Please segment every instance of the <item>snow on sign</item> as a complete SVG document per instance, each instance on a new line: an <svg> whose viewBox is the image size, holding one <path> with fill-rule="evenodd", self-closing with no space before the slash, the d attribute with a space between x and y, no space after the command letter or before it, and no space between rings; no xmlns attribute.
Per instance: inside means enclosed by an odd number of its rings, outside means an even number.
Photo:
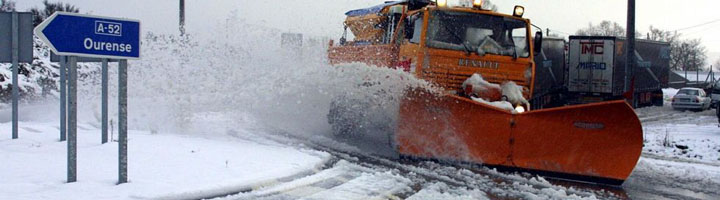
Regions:
<svg viewBox="0 0 720 200"><path fill-rule="evenodd" d="M140 22L137 20L121 19L62 12L57 12L51 16L36 27L35 34L47 44L51 47L52 51L61 56L74 56L104 58L121 59L139 59L140 55Z"/></svg>

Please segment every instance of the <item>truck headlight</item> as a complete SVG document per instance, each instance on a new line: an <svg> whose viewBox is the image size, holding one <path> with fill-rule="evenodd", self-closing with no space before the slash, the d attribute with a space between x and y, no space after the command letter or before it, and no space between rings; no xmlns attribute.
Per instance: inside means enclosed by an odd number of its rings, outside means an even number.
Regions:
<svg viewBox="0 0 720 200"><path fill-rule="evenodd" d="M513 16L518 17L522 17L524 13L524 7L522 6L517 5L516 7L515 5Z"/></svg>
<svg viewBox="0 0 720 200"><path fill-rule="evenodd" d="M437 6L440 7L446 7L447 5L447 0L436 0Z"/></svg>
<svg viewBox="0 0 720 200"><path fill-rule="evenodd" d="M482 6L482 0L473 0L473 6L476 8L481 8Z"/></svg>

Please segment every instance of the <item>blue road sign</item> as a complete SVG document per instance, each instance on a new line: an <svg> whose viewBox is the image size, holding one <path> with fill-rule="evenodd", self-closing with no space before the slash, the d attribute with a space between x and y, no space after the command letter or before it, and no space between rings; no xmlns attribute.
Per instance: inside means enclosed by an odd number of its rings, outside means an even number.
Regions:
<svg viewBox="0 0 720 200"><path fill-rule="evenodd" d="M122 19L63 12L57 12L51 16L35 28L35 34L47 44L51 47L52 51L61 56L74 56L119 59L140 59L140 22L136 20Z"/></svg>

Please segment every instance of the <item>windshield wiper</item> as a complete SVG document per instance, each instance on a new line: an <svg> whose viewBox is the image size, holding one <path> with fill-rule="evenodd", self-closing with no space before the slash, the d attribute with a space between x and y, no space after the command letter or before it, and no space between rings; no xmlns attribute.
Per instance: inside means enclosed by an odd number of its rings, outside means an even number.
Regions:
<svg viewBox="0 0 720 200"><path fill-rule="evenodd" d="M509 46L512 46L513 55L513 59L517 59L518 57L518 56L517 50L515 44L513 44Z"/></svg>
<svg viewBox="0 0 720 200"><path fill-rule="evenodd" d="M461 41L462 45L464 48L464 49L468 55L472 53L474 51L472 47L467 44L464 39L463 39L454 32L450 30L447 26L443 25L442 25L444 29L457 39L459 41Z"/></svg>

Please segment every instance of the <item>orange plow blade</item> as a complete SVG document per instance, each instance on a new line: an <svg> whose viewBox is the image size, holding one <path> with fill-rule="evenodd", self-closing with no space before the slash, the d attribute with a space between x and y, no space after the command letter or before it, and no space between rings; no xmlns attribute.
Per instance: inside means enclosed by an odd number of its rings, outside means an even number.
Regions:
<svg viewBox="0 0 720 200"><path fill-rule="evenodd" d="M526 171L558 178L612 185L620 185L632 172L640 156L643 143L643 137L641 124L631 107L624 100L540 110L516 114L454 95L443 95L439 96L423 91L413 91L407 93L400 106L397 129L395 136L398 152L405 156L477 163L501 168Z"/></svg>

